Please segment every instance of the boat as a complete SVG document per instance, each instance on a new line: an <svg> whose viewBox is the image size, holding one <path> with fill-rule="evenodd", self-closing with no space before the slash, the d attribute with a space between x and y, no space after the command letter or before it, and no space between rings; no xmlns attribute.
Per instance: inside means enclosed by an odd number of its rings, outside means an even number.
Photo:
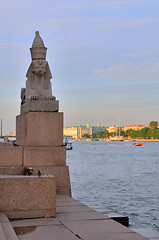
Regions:
<svg viewBox="0 0 159 240"><path fill-rule="evenodd" d="M143 146L144 144L145 143L138 142L137 143L133 143L132 145L137 146Z"/></svg>
<svg viewBox="0 0 159 240"><path fill-rule="evenodd" d="M112 137L108 139L111 141L124 141L124 140L123 136L115 136L117 137Z"/></svg>
<svg viewBox="0 0 159 240"><path fill-rule="evenodd" d="M117 120L116 123L116 127L115 127L114 120L115 122L115 117L113 117L113 128L114 126L116 129L116 136L114 136L114 131L113 133L113 137L110 137L109 140L112 141L124 141L124 137L122 136L120 136L120 130L121 132L120 123L120 119L119 122L119 126L117 126Z"/></svg>
<svg viewBox="0 0 159 240"><path fill-rule="evenodd" d="M63 146L66 146L66 150L72 150L73 149L72 144L72 136L65 136L64 134L63 139Z"/></svg>

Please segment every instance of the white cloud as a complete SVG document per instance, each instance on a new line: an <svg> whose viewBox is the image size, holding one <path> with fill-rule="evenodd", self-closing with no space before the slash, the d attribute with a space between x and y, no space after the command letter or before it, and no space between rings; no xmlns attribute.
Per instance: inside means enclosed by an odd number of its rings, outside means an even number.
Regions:
<svg viewBox="0 0 159 240"><path fill-rule="evenodd" d="M120 64L116 65L103 69L94 69L93 73L98 75L106 77L107 80L112 80L110 79L116 80L129 82L132 81L139 81L144 80L155 81L159 81L159 61L155 62L148 62L129 64Z"/></svg>

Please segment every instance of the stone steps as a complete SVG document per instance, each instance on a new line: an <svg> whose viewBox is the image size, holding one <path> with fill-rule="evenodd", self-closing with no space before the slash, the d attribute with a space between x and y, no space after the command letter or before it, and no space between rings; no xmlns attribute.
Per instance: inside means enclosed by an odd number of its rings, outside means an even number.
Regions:
<svg viewBox="0 0 159 240"><path fill-rule="evenodd" d="M0 213L0 240L18 240L18 238L14 231L12 226L6 215L4 213Z"/></svg>
<svg viewBox="0 0 159 240"><path fill-rule="evenodd" d="M129 218L128 216L124 216L124 215L110 208L106 208L102 207L91 206L91 208L92 208L98 212L102 213L106 216L118 222L127 227L129 226Z"/></svg>

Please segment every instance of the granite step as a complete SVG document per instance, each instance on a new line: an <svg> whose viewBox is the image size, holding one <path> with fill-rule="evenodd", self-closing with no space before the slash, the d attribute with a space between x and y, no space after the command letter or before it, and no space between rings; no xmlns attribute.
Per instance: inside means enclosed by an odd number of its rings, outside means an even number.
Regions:
<svg viewBox="0 0 159 240"><path fill-rule="evenodd" d="M110 208L106 208L100 207L91 206L92 208L98 212L102 213L106 216L118 222L127 227L129 226L129 217L122 214Z"/></svg>
<svg viewBox="0 0 159 240"><path fill-rule="evenodd" d="M0 240L18 240L18 238L14 231L12 226L6 215L4 213L0 213Z"/></svg>
<svg viewBox="0 0 159 240"><path fill-rule="evenodd" d="M56 218L30 219L12 221L12 226L15 230L17 234L19 240L27 240L25 239L34 240L36 239L41 240L80 240L78 239L87 240L109 240L107 239L116 240L148 240L148 238L144 237L110 218L102 213L98 212L70 197L62 195L57 195L57 199Z"/></svg>

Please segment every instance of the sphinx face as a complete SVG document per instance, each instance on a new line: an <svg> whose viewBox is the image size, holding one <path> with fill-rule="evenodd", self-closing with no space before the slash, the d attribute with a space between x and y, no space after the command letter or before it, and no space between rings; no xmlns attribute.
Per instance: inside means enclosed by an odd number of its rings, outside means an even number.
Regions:
<svg viewBox="0 0 159 240"><path fill-rule="evenodd" d="M46 61L42 59L36 59L38 60L33 60L32 63L32 72L38 76L40 76L44 75L44 74L46 71L47 65L47 61Z"/></svg>

